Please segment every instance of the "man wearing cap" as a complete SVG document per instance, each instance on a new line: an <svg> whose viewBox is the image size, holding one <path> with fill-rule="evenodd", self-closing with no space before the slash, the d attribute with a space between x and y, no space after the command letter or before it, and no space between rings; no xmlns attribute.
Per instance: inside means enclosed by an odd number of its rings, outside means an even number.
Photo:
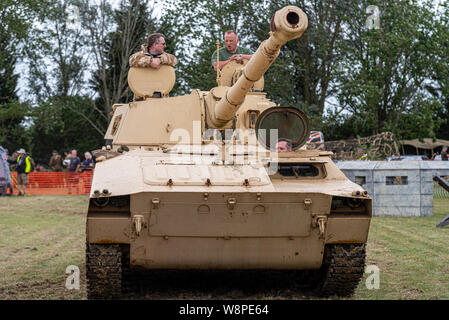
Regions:
<svg viewBox="0 0 449 320"><path fill-rule="evenodd" d="M63 161L62 156L56 151L58 150L53 150L52 155L49 162L49 167L55 172L62 172L63 170ZM53 175L53 185L59 188L63 186L64 184L64 176L61 174L57 174Z"/></svg>
<svg viewBox="0 0 449 320"><path fill-rule="evenodd" d="M16 166L17 175L18 189L19 191L18 196L25 195L26 189L26 185L28 185L28 175L31 170L31 160L30 156L28 156L23 148L17 151L18 155L16 161L17 165Z"/></svg>
<svg viewBox="0 0 449 320"><path fill-rule="evenodd" d="M49 162L49 167L54 171L62 171L63 169L62 161L62 157L58 154L57 150L53 150L52 155Z"/></svg>

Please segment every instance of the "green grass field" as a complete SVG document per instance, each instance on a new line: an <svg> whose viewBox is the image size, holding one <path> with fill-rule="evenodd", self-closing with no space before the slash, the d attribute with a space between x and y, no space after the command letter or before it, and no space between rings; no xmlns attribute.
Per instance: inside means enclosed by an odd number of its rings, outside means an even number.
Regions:
<svg viewBox="0 0 449 320"><path fill-rule="evenodd" d="M85 299L84 257L85 251L85 215L87 207L87 196L29 196L25 197L0 197L0 299ZM436 223L449 213L449 199L434 199L434 217L418 218L404 218L376 217L372 219L367 250L367 265L377 265L380 270L380 289L368 290L365 285L366 273L352 299L449 299L449 228L435 228ZM307 298L304 294L292 292L289 288L280 288L264 296L264 292L256 293L252 298L261 299L300 299ZM80 290L69 290L65 288L66 268L71 264L79 267L81 274ZM191 299L197 296L173 295L173 299L181 297ZM199 296L203 299L215 298L215 295ZM222 294L219 298L234 298Z"/></svg>

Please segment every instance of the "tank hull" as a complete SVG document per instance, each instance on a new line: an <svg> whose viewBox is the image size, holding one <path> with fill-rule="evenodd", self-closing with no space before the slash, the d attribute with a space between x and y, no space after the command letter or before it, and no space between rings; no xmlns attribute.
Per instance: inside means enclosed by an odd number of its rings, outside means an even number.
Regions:
<svg viewBox="0 0 449 320"><path fill-rule="evenodd" d="M309 157L301 157L294 160L303 163L319 164L326 176L322 178L286 179L275 176L267 179L261 175L258 185L243 185L231 179L212 179L209 185L195 183L196 177L186 169L182 172L189 177L185 182L180 181L180 169L173 165L163 173L162 167L156 170L152 165L152 154L144 151L136 151L98 164L94 177L87 221L87 242L94 244L127 244L130 249L130 268L142 269L318 269L322 264L325 244L351 244L366 243L371 219L371 198L362 195L363 189L346 179L327 156L311 161ZM360 199L364 206L356 210L348 208L333 209L333 199L341 198ZM108 163L115 168L115 174L131 176L135 183L131 185L110 173ZM95 189L109 191L109 196L95 197ZM173 176L173 186L164 182ZM162 153L155 153L154 158L160 160ZM150 176L150 172L159 171L158 176ZM130 167L134 162L138 169ZM280 161L294 161L289 158ZM224 169L214 168L217 172ZM120 168L120 164L128 166Z"/></svg>

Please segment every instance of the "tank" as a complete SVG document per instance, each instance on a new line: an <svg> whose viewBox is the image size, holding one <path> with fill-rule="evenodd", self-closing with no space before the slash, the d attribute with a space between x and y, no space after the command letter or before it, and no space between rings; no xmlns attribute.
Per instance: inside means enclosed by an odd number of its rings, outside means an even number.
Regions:
<svg viewBox="0 0 449 320"><path fill-rule="evenodd" d="M194 90L185 96L168 96L176 81L173 67L163 66L157 70L149 68L130 68L127 81L133 92L145 100L114 105L112 118L105 137L108 145L94 153L97 163L93 178L87 214L86 265L88 299L118 298L142 270L291 270L307 280L317 294L323 296L352 296L364 272L365 250L372 213L372 200L362 187L348 180L331 159L332 152L306 149L305 144L310 135L309 121L303 111L287 106L280 106L266 97L263 76L286 42L299 38L307 30L308 19L302 10L294 6L288 6L276 12L271 21L271 31L267 40L263 41L250 60L242 64L228 63L217 75L218 85L209 91ZM289 139L292 145L291 152L277 152L276 145L280 138Z"/></svg>

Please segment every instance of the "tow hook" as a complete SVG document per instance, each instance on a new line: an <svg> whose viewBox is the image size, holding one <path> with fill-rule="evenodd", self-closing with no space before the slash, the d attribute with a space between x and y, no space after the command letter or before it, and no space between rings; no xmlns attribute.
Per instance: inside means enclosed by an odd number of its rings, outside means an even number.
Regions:
<svg viewBox="0 0 449 320"><path fill-rule="evenodd" d="M327 217L325 216L317 216L316 225L319 229L319 237L320 239L324 238L325 233L325 229L327 220Z"/></svg>
<svg viewBox="0 0 449 320"><path fill-rule="evenodd" d="M234 210L235 207L237 202L235 198L229 198L227 202L228 202L228 209L230 210Z"/></svg>
<svg viewBox="0 0 449 320"><path fill-rule="evenodd" d="M143 226L144 226L144 216L142 215L134 215L132 219L133 223L137 236L139 236Z"/></svg>

